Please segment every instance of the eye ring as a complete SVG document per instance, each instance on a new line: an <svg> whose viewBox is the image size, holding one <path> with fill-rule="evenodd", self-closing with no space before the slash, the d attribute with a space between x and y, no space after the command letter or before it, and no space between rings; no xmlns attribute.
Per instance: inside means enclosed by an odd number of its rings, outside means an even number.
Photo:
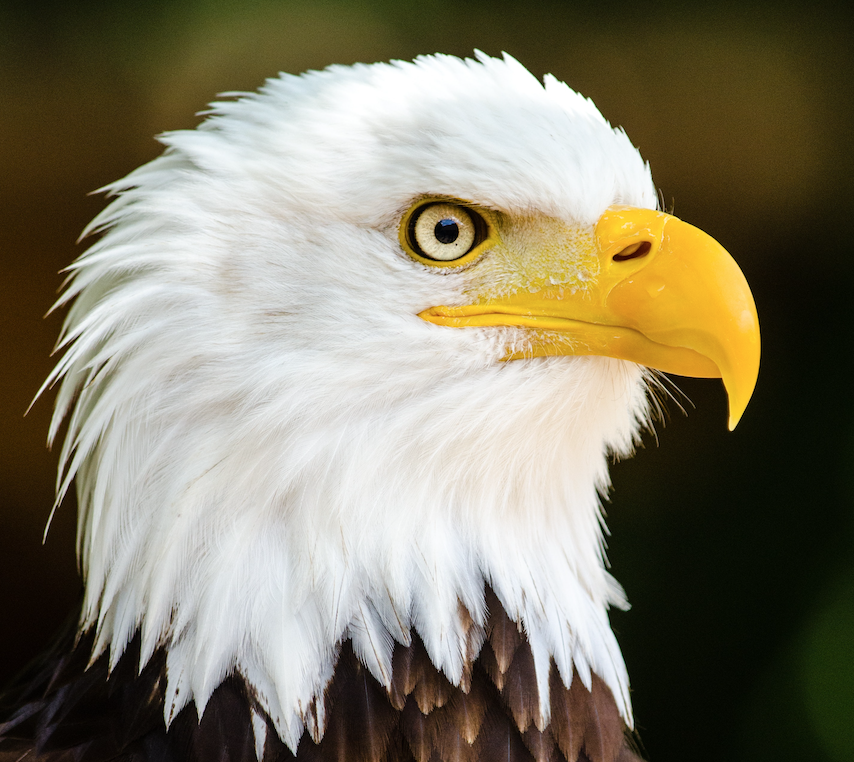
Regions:
<svg viewBox="0 0 854 762"><path fill-rule="evenodd" d="M478 256L484 242L490 237L491 227L480 212L465 204L439 198L425 201L413 206L401 221L400 238L405 250L416 260L435 267L458 267L467 264Z"/></svg>

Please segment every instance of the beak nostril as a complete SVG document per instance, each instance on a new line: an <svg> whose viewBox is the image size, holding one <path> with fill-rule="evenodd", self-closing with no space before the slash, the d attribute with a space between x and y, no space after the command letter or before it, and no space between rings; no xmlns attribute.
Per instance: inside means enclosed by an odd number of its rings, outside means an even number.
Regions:
<svg viewBox="0 0 854 762"><path fill-rule="evenodd" d="M648 254L651 249L651 244L647 240L630 245L613 256L613 261L620 262L642 257Z"/></svg>

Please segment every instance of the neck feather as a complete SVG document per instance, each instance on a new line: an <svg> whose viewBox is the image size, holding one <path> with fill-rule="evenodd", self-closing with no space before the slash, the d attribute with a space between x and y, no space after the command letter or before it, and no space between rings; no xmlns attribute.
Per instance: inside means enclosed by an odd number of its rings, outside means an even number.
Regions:
<svg viewBox="0 0 854 762"><path fill-rule="evenodd" d="M229 674L238 673L249 683L282 739L293 749L314 716L311 711L331 679L341 643L349 639L356 657L385 688L391 685L394 644L409 645L417 634L434 666L459 687L480 651L489 611L483 594L487 585L530 642L542 717L549 717L549 677L552 661L567 687L574 672L588 689L597 674L613 694L622 717L631 724L627 674L606 614L609 606L625 606L622 590L605 569L600 496L608 487L607 457L630 450L647 411L644 379L638 366L602 358L557 358L491 366L457 381L431 378L416 388L405 382L383 398L383 408L344 393L340 409L315 413L279 397L245 400L205 398L197 404L141 416L118 409L77 473L81 507L81 545L87 584L82 628L96 628L95 656L108 649L115 664L136 632L141 631L141 666L162 646L168 651L167 723L191 700L201 712L214 690Z"/></svg>

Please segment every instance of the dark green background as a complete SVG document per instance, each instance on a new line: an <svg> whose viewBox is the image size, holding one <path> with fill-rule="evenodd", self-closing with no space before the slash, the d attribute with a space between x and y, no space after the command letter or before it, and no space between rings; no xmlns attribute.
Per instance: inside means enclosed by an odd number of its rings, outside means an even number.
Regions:
<svg viewBox="0 0 854 762"><path fill-rule="evenodd" d="M232 2L209 0L165 2L18 2L0 2L0 358L0 613L3 679L44 645L80 594L73 553L74 507L72 499L60 508L44 548L39 541L51 504L56 455L44 450L51 395L22 415L52 364L49 355L61 318L43 318L61 281L57 271L83 250L74 239L104 202L86 194L159 154L153 134L198 123L195 115L217 92L253 88L275 72L441 51L466 56L476 47L495 55L506 49L538 75L550 72L593 99L612 123L622 125L651 164L656 181L675 213L718 238L739 261L754 291L763 332L763 360L757 391L736 433L726 432L726 401L719 382L678 380L688 417L674 404L633 460L615 466L610 514L612 567L635 607L612 617L631 672L637 721L653 762L720 760L854 760L854 410L852 387L854 247L852 243L852 15L836 6L589 2L522 5L508 2Z"/></svg>

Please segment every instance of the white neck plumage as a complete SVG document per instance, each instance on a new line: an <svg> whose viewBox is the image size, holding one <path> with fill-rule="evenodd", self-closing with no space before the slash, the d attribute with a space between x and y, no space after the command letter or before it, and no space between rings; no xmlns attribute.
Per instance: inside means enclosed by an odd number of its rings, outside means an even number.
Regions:
<svg viewBox="0 0 854 762"><path fill-rule="evenodd" d="M308 359L282 396L236 398L202 393L203 384L182 408L168 404L132 416L117 408L79 474L82 551L87 587L82 628L97 627L96 654L108 648L114 664L136 631L141 631L143 665L161 645L168 649L167 723L191 700L201 709L225 676L236 671L246 679L283 740L294 750L305 728L317 739L323 732L323 713L309 711L332 677L340 643L350 638L356 656L382 685L390 686L393 642L407 644L418 633L433 664L457 686L483 643L485 585L491 586L509 616L524 630L534 657L542 717L548 722L550 660L568 686L574 670L589 689L592 671L608 685L625 720L631 724L628 681L621 654L607 621L608 606L625 606L621 589L604 568L600 494L608 487L607 460L611 453L627 454L647 413L644 373L638 366L604 358L555 358L488 365L449 379L423 367L386 384L380 407L365 378L352 387L343 378L336 403L312 408L312 376ZM119 408L136 405L144 395L115 401ZM101 404L115 386L105 381ZM181 378L176 398L192 379Z"/></svg>

